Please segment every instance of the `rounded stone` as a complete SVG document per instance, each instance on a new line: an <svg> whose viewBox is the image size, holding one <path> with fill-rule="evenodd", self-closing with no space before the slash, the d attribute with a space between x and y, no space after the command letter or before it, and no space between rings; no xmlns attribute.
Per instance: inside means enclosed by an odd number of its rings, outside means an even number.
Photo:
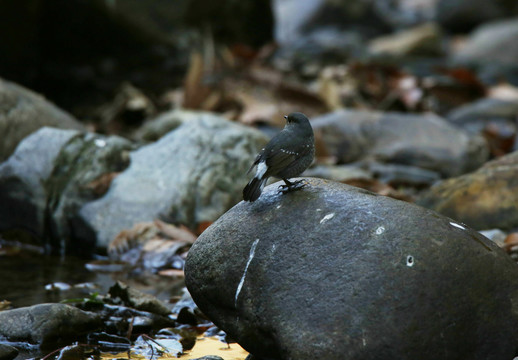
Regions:
<svg viewBox="0 0 518 360"><path fill-rule="evenodd" d="M438 359L512 359L518 346L517 307L518 269L515 263L499 248L486 238L462 224L423 208L342 184L318 179L307 179L308 184L302 190L286 194L277 193L278 183L268 186L256 202L238 204L221 217L199 237L189 252L185 270L187 286L199 309L258 359Z"/></svg>

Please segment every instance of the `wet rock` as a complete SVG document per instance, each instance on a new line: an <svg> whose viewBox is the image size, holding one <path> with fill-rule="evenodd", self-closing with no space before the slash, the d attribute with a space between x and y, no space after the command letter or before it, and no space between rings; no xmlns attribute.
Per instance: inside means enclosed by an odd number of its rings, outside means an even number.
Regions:
<svg viewBox="0 0 518 360"><path fill-rule="evenodd" d="M418 2L410 1L377 1L372 3L376 12L386 24L390 24L393 29L400 29L414 26L435 20L435 8L437 0L423 0Z"/></svg>
<svg viewBox="0 0 518 360"><path fill-rule="evenodd" d="M125 337L129 331L137 334L155 332L166 327L175 327L175 321L171 318L167 316L140 310L120 305L111 305L106 303L100 305L95 303L93 311L99 312L104 322L104 330L111 334L117 334ZM92 307L86 304L84 305L88 308ZM111 298L107 298L106 301L111 301Z"/></svg>
<svg viewBox="0 0 518 360"><path fill-rule="evenodd" d="M76 227L78 209L85 203L102 195L108 187L114 173L121 171L128 164L128 150L132 148L131 142L115 136L107 137L90 133L44 127L22 141L12 156L0 166L0 231L20 229L31 233L41 239L46 239L45 247L56 251L86 253L93 251L94 238L83 242L76 241L78 231L84 236L87 230Z"/></svg>
<svg viewBox="0 0 518 360"><path fill-rule="evenodd" d="M486 230L480 231L481 234L497 244L501 248L505 246L505 242L507 235L506 233L499 229L492 229L490 230Z"/></svg>
<svg viewBox="0 0 518 360"><path fill-rule="evenodd" d="M364 39L357 33L350 31L345 31L327 27L316 30L298 39L289 45L282 47L277 51L273 60L274 67L284 71L296 71L306 77L316 77L321 68L330 64L335 64L350 58L360 56L363 52Z"/></svg>
<svg viewBox="0 0 518 360"><path fill-rule="evenodd" d="M317 165L308 169L304 172L303 176L317 177L340 182L344 182L353 179L372 179L373 177L372 173L359 167L358 165L324 165L320 164L322 165Z"/></svg>
<svg viewBox="0 0 518 360"><path fill-rule="evenodd" d="M449 121L473 134L479 133L491 123L501 124L508 127L516 132L516 118L518 114L518 101L513 101L488 98L484 98L477 101L459 107L449 112L446 117Z"/></svg>
<svg viewBox="0 0 518 360"><path fill-rule="evenodd" d="M464 61L491 63L496 66L507 65L515 66L518 61L518 43L516 39L518 36L518 19L514 19L497 21L491 23L487 23L477 28L470 36L467 42L458 52L453 58L457 61Z"/></svg>
<svg viewBox="0 0 518 360"><path fill-rule="evenodd" d="M226 120L213 114L198 112L195 118L185 123L156 142L131 152L131 166L113 181L109 191L105 196L84 206L80 211L86 226L95 232L98 246L106 246L123 229L131 228L135 223L153 220L159 218L170 223L180 223L193 228L198 224L207 221L214 221L229 208L240 200L243 186L247 181L246 173L260 148L267 142L266 138L258 131ZM192 116L192 112L178 112L188 117Z"/></svg>
<svg viewBox="0 0 518 360"><path fill-rule="evenodd" d="M355 0L343 2L330 0L278 0L272 2L275 19L275 40L281 46L276 55L275 63L277 67L288 70L297 69L304 75L308 76L314 75L311 70L329 64L343 63L343 59L365 55L365 42L373 38L390 32L395 29L405 28L434 20L435 7L435 0L427 0L416 3L405 1L371 1ZM424 40L417 47L414 40L415 36L405 37L403 46L413 48L409 52L433 49L435 54L438 47L429 45L436 42L435 37L435 28L431 33L427 31L427 35L418 37ZM401 41L397 41L394 45L401 48Z"/></svg>
<svg viewBox="0 0 518 360"><path fill-rule="evenodd" d="M415 201L420 205L429 208L481 230L486 229L497 228L506 230L518 227L518 187L517 177L518 167L518 152L514 152L499 159L489 162L476 171L459 177L448 179L436 184Z"/></svg>
<svg viewBox="0 0 518 360"><path fill-rule="evenodd" d="M443 54L443 40L441 30L437 24L431 23L427 23L413 28L400 31L393 34L387 35L373 39L369 44L369 49L372 54L387 54L397 56L435 56Z"/></svg>
<svg viewBox="0 0 518 360"><path fill-rule="evenodd" d="M335 156L340 164L367 159L385 163L391 163L412 166L434 171L444 176L451 176L464 173L478 167L488 159L488 148L482 137L476 136L470 136L463 130L453 126L443 119L433 114L424 115L388 112L339 110L313 119L312 123L316 138L321 138L326 154Z"/></svg>
<svg viewBox="0 0 518 360"><path fill-rule="evenodd" d="M120 299L124 305L132 307L138 310L145 311L155 314L166 316L172 312L162 302L152 295L144 293L136 289L129 287L125 284L119 281L109 289L109 294L111 299Z"/></svg>
<svg viewBox="0 0 518 360"><path fill-rule="evenodd" d="M379 13L375 12L371 3L359 0L354 0L346 2L340 2L325 0L275 0L272 4L275 20L275 39L282 47L303 40L301 39L315 31L319 31L325 28L332 30L348 30L352 29L362 32L367 35L371 35L380 34L389 28L379 19ZM297 17L292 15L297 12ZM335 40L339 41L341 39L337 38Z"/></svg>
<svg viewBox="0 0 518 360"><path fill-rule="evenodd" d="M518 125L516 120L518 115L518 101L501 100L489 98L485 98L462 106L451 111L447 116L448 120L452 123L464 129L472 134L481 134L485 137L491 152L495 157L504 155L514 150L518 149L516 140L516 136L518 132Z"/></svg>
<svg viewBox="0 0 518 360"><path fill-rule="evenodd" d="M440 174L437 172L428 170L413 166L394 164L383 164L376 162L372 162L367 165L368 169L372 172L377 179L384 183L389 184L395 187L402 186L424 187L428 187L440 179Z"/></svg>
<svg viewBox="0 0 518 360"><path fill-rule="evenodd" d="M140 335L135 341L132 348L132 352L143 357L147 359L152 358L159 354L163 357L168 358L178 358L182 354L183 350L182 344L176 339L149 339L149 337Z"/></svg>
<svg viewBox="0 0 518 360"><path fill-rule="evenodd" d="M60 109L48 101L42 96L14 83L0 79L0 134L2 134L2 140L0 143L0 163L7 159L12 153L20 141L33 132L44 126L50 126L65 129L69 129L84 130L84 126L66 112Z"/></svg>
<svg viewBox="0 0 518 360"><path fill-rule="evenodd" d="M207 355L202 357L194 359L192 360L225 360L219 356L213 355Z"/></svg>
<svg viewBox="0 0 518 360"><path fill-rule="evenodd" d="M102 332L97 333L90 333L87 338L89 344L96 346L103 352L112 352L116 353L123 352L130 350L131 346L131 341L126 337L119 336Z"/></svg>
<svg viewBox="0 0 518 360"><path fill-rule="evenodd" d="M187 290L188 289L184 288L182 297L177 301L172 310L173 311L171 312L176 314L180 312L180 310L184 308L188 308L189 310L194 311L194 309L198 307L197 306L194 302L190 294Z"/></svg>
<svg viewBox="0 0 518 360"><path fill-rule="evenodd" d="M514 15L518 15L518 4L513 0L504 0L500 1L486 0L439 0L436 7L436 19L446 30L457 32L466 32L483 23L500 18L506 18Z"/></svg>
<svg viewBox="0 0 518 360"><path fill-rule="evenodd" d="M295 70L306 76L316 76L321 67L328 64L343 63L344 59L364 54L364 42L371 37L380 35L390 28L383 22L371 3L360 0L340 2L325 0L312 1L300 0L279 0L272 3L275 19L275 39L281 45L275 56L274 63L276 67L285 70ZM294 12L298 16L293 16Z"/></svg>
<svg viewBox="0 0 518 360"><path fill-rule="evenodd" d="M0 344L0 360L11 360L16 358L19 352L16 348L13 347L8 345Z"/></svg>
<svg viewBox="0 0 518 360"><path fill-rule="evenodd" d="M171 111L161 114L157 117L147 122L134 133L133 137L137 140L148 142L156 141L171 131L174 130L184 123L197 118L198 114L195 112L188 112Z"/></svg>
<svg viewBox="0 0 518 360"><path fill-rule="evenodd" d="M49 347L75 340L89 332L98 329L102 324L100 319L97 315L83 311L71 306L63 304L40 304L29 307L26 307L10 310L0 312L0 335L11 341L22 341L41 345L43 347Z"/></svg>
<svg viewBox="0 0 518 360"><path fill-rule="evenodd" d="M221 217L201 235L190 250L186 263L186 284L198 306L218 326L258 358L285 359L405 359L415 358L426 360L444 359L511 359L518 343L518 314L513 304L518 292L518 269L513 261L497 246L477 232L432 211L345 185L317 179L308 179L309 185L302 190L284 195L277 192L279 183L269 186L258 200L252 204L241 202Z"/></svg>
<svg viewBox="0 0 518 360"><path fill-rule="evenodd" d="M165 269L176 269L180 271L183 269L184 261L182 254L187 252L191 245L198 237L185 227L179 227L157 220L152 222L135 224L134 228L121 231L108 246L107 250L109 257L112 262L123 262L132 268L132 272L144 272L155 273Z"/></svg>

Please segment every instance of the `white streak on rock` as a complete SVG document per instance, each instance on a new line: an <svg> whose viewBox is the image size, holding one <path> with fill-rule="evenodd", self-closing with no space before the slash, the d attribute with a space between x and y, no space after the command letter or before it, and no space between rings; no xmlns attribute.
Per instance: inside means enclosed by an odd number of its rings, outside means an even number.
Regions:
<svg viewBox="0 0 518 360"><path fill-rule="evenodd" d="M255 252L256 247L259 241L258 237L253 243L250 250L249 257L242 276L236 290L235 297L235 306L237 309L237 301L245 280L248 268L253 258L254 258Z"/></svg>
<svg viewBox="0 0 518 360"><path fill-rule="evenodd" d="M465 230L467 229L463 226L459 224L452 222L450 222L450 226L451 225L457 228L464 230Z"/></svg>
<svg viewBox="0 0 518 360"><path fill-rule="evenodd" d="M326 215L320 220L320 224L322 224L326 222L334 217L335 213L330 213Z"/></svg>
<svg viewBox="0 0 518 360"><path fill-rule="evenodd" d="M380 235L385 232L385 230L384 226L380 226L376 229L375 233L378 235Z"/></svg>

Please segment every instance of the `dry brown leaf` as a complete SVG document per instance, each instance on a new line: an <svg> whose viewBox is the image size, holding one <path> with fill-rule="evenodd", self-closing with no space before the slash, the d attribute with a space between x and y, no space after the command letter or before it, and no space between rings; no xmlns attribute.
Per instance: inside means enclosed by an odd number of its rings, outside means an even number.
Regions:
<svg viewBox="0 0 518 360"><path fill-rule="evenodd" d="M200 234L208 228L212 223L211 221L206 221L198 224L196 231L197 234Z"/></svg>
<svg viewBox="0 0 518 360"><path fill-rule="evenodd" d="M342 108L343 106L340 93L340 86L339 82L335 77L333 68L329 67L324 69L320 72L318 81L319 93L320 99L321 97L329 110L336 110Z"/></svg>
<svg viewBox="0 0 518 360"><path fill-rule="evenodd" d="M204 61L202 55L198 52L192 53L184 85L183 105L185 108L211 110L214 107L216 102L220 99L221 95L217 94L217 90L212 88L204 83L204 79L206 72Z"/></svg>
<svg viewBox="0 0 518 360"><path fill-rule="evenodd" d="M499 157L509 153L513 150L516 139L516 132L514 128L510 128L502 126L501 124L490 122L483 128L482 134L487 141L491 154L495 157Z"/></svg>
<svg viewBox="0 0 518 360"><path fill-rule="evenodd" d="M164 222L158 219L153 222L161 232L163 234L171 239L177 240L181 240L192 244L198 237L184 225L177 226L170 224Z"/></svg>
<svg viewBox="0 0 518 360"><path fill-rule="evenodd" d="M238 99L242 106L243 110L238 118L239 121L245 124L251 125L258 122L269 122L273 119L280 116L278 106L274 103L263 101L255 97L251 94L247 93L243 93L239 94L236 94L236 98Z"/></svg>
<svg viewBox="0 0 518 360"><path fill-rule="evenodd" d="M184 277L185 275L183 270L175 269L166 269L158 271L160 272L157 273L162 276L175 277Z"/></svg>
<svg viewBox="0 0 518 360"><path fill-rule="evenodd" d="M131 249L135 248L148 247L145 251L153 251L154 247L161 246L160 244L164 244L168 247L167 242L179 242L187 244L191 244L196 240L196 236L184 226L177 226L166 223L160 220L156 220L152 222L137 223L130 229L125 229L118 234L108 246L108 252L112 257L116 257L121 254L126 252Z"/></svg>
<svg viewBox="0 0 518 360"><path fill-rule="evenodd" d="M255 84L260 85L271 88L276 88L282 84L284 77L282 73L278 70L270 67L264 66L260 66L256 65L252 66L246 70L250 82Z"/></svg>
<svg viewBox="0 0 518 360"><path fill-rule="evenodd" d="M509 248L514 246L518 246L518 232L514 232L508 234L504 241L505 247Z"/></svg>
<svg viewBox="0 0 518 360"><path fill-rule="evenodd" d="M156 237L158 233L157 227L152 223L146 222L148 223L140 223L136 224L130 229L126 229L121 231L110 243L107 250L109 255L114 256L123 253L133 248L143 245L147 241Z"/></svg>
<svg viewBox="0 0 518 360"><path fill-rule="evenodd" d="M0 300L0 311L7 310L11 308L11 302L6 300L2 300L1 302Z"/></svg>

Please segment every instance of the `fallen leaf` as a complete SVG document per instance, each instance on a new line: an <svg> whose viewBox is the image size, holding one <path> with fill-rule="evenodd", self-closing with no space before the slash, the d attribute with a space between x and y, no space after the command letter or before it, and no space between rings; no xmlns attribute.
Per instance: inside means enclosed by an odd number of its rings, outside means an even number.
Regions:
<svg viewBox="0 0 518 360"><path fill-rule="evenodd" d="M196 231L197 234L200 234L204 232L212 223L211 221L206 221L198 224Z"/></svg>
<svg viewBox="0 0 518 360"><path fill-rule="evenodd" d="M164 222L158 219L153 222L161 232L164 235L171 239L177 240L181 240L192 244L198 237L190 230L186 226L182 225L177 226L170 224Z"/></svg>
<svg viewBox="0 0 518 360"><path fill-rule="evenodd" d="M101 196L107 192L113 180L116 177L121 173L119 172L109 172L111 173L107 173L103 174L97 178L86 185L86 188L91 190L96 196Z"/></svg>
<svg viewBox="0 0 518 360"><path fill-rule="evenodd" d="M175 269L166 269L158 271L160 272L157 273L162 276L175 277L184 277L185 275L183 270Z"/></svg>

